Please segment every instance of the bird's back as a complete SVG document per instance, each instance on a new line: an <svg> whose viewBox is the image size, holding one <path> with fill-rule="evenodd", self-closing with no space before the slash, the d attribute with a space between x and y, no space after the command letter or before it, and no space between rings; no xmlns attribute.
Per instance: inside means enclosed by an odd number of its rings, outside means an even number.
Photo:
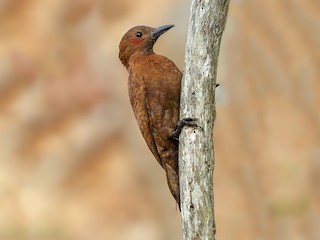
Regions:
<svg viewBox="0 0 320 240"><path fill-rule="evenodd" d="M163 56L155 54L149 54L143 55L131 56L129 67L129 79L128 83L130 100L140 129L151 151L162 167L166 170L169 187L177 202L179 201L178 168L178 142L168 139L174 130L179 119L180 90L181 86L181 80L182 74L172 61Z"/></svg>

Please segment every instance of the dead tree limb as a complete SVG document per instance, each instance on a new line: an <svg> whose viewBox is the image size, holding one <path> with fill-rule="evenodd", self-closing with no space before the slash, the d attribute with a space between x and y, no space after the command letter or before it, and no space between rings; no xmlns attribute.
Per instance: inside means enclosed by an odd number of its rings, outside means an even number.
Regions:
<svg viewBox="0 0 320 240"><path fill-rule="evenodd" d="M186 47L185 68L182 84L180 119L190 117L197 118L199 127L186 127L182 132L180 137L179 154L179 158L182 224L183 225L183 240L214 240L216 229L214 215L214 203L213 180L214 160L213 141L212 134L215 115L215 93L217 66L221 38L225 25L228 10L229 0L193 0L192 2L187 41Z"/></svg>

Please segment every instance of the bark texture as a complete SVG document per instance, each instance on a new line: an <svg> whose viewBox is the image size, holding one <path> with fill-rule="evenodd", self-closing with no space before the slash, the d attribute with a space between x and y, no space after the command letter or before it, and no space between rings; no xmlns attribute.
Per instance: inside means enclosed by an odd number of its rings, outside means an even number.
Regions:
<svg viewBox="0 0 320 240"><path fill-rule="evenodd" d="M206 239L210 240L215 239L216 225L215 227L214 210L213 175L214 165L214 157L212 133L215 116L215 92L217 65L221 38L225 25L228 10L229 0L193 0L192 2L187 41L186 47L185 70L182 82L181 103L181 110L180 114L181 118L192 117L198 119L199 128L185 128L182 132L180 137L179 154L179 165L181 201L182 224L183 230L183 240L189 240Z"/></svg>

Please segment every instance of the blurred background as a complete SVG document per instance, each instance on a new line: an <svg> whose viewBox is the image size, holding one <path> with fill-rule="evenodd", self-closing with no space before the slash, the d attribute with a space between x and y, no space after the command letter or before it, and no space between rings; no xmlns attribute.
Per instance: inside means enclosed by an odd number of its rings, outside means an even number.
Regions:
<svg viewBox="0 0 320 240"><path fill-rule="evenodd" d="M0 240L181 240L180 214L167 187L164 173L149 151L134 120L127 93L127 72L118 59L118 44L124 33L133 26L142 24L154 27L172 23L177 26L161 37L155 47L155 51L169 57L182 69L190 5L190 1L174 0L149 1L107 0L0 0ZM216 161L215 176L215 198L217 229L217 238L223 240L243 239L320 240L320 94L320 3L316 0L268 0L232 0L223 38L218 70L217 115L214 132Z"/></svg>

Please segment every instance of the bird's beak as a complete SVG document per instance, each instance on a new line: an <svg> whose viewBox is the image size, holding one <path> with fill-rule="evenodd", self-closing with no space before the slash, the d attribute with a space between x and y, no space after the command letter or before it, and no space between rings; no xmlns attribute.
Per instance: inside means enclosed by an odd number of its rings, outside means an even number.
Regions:
<svg viewBox="0 0 320 240"><path fill-rule="evenodd" d="M156 39L161 35L173 27L175 26L171 24L172 25L167 25L161 26L152 30L151 35L152 38L155 39Z"/></svg>

